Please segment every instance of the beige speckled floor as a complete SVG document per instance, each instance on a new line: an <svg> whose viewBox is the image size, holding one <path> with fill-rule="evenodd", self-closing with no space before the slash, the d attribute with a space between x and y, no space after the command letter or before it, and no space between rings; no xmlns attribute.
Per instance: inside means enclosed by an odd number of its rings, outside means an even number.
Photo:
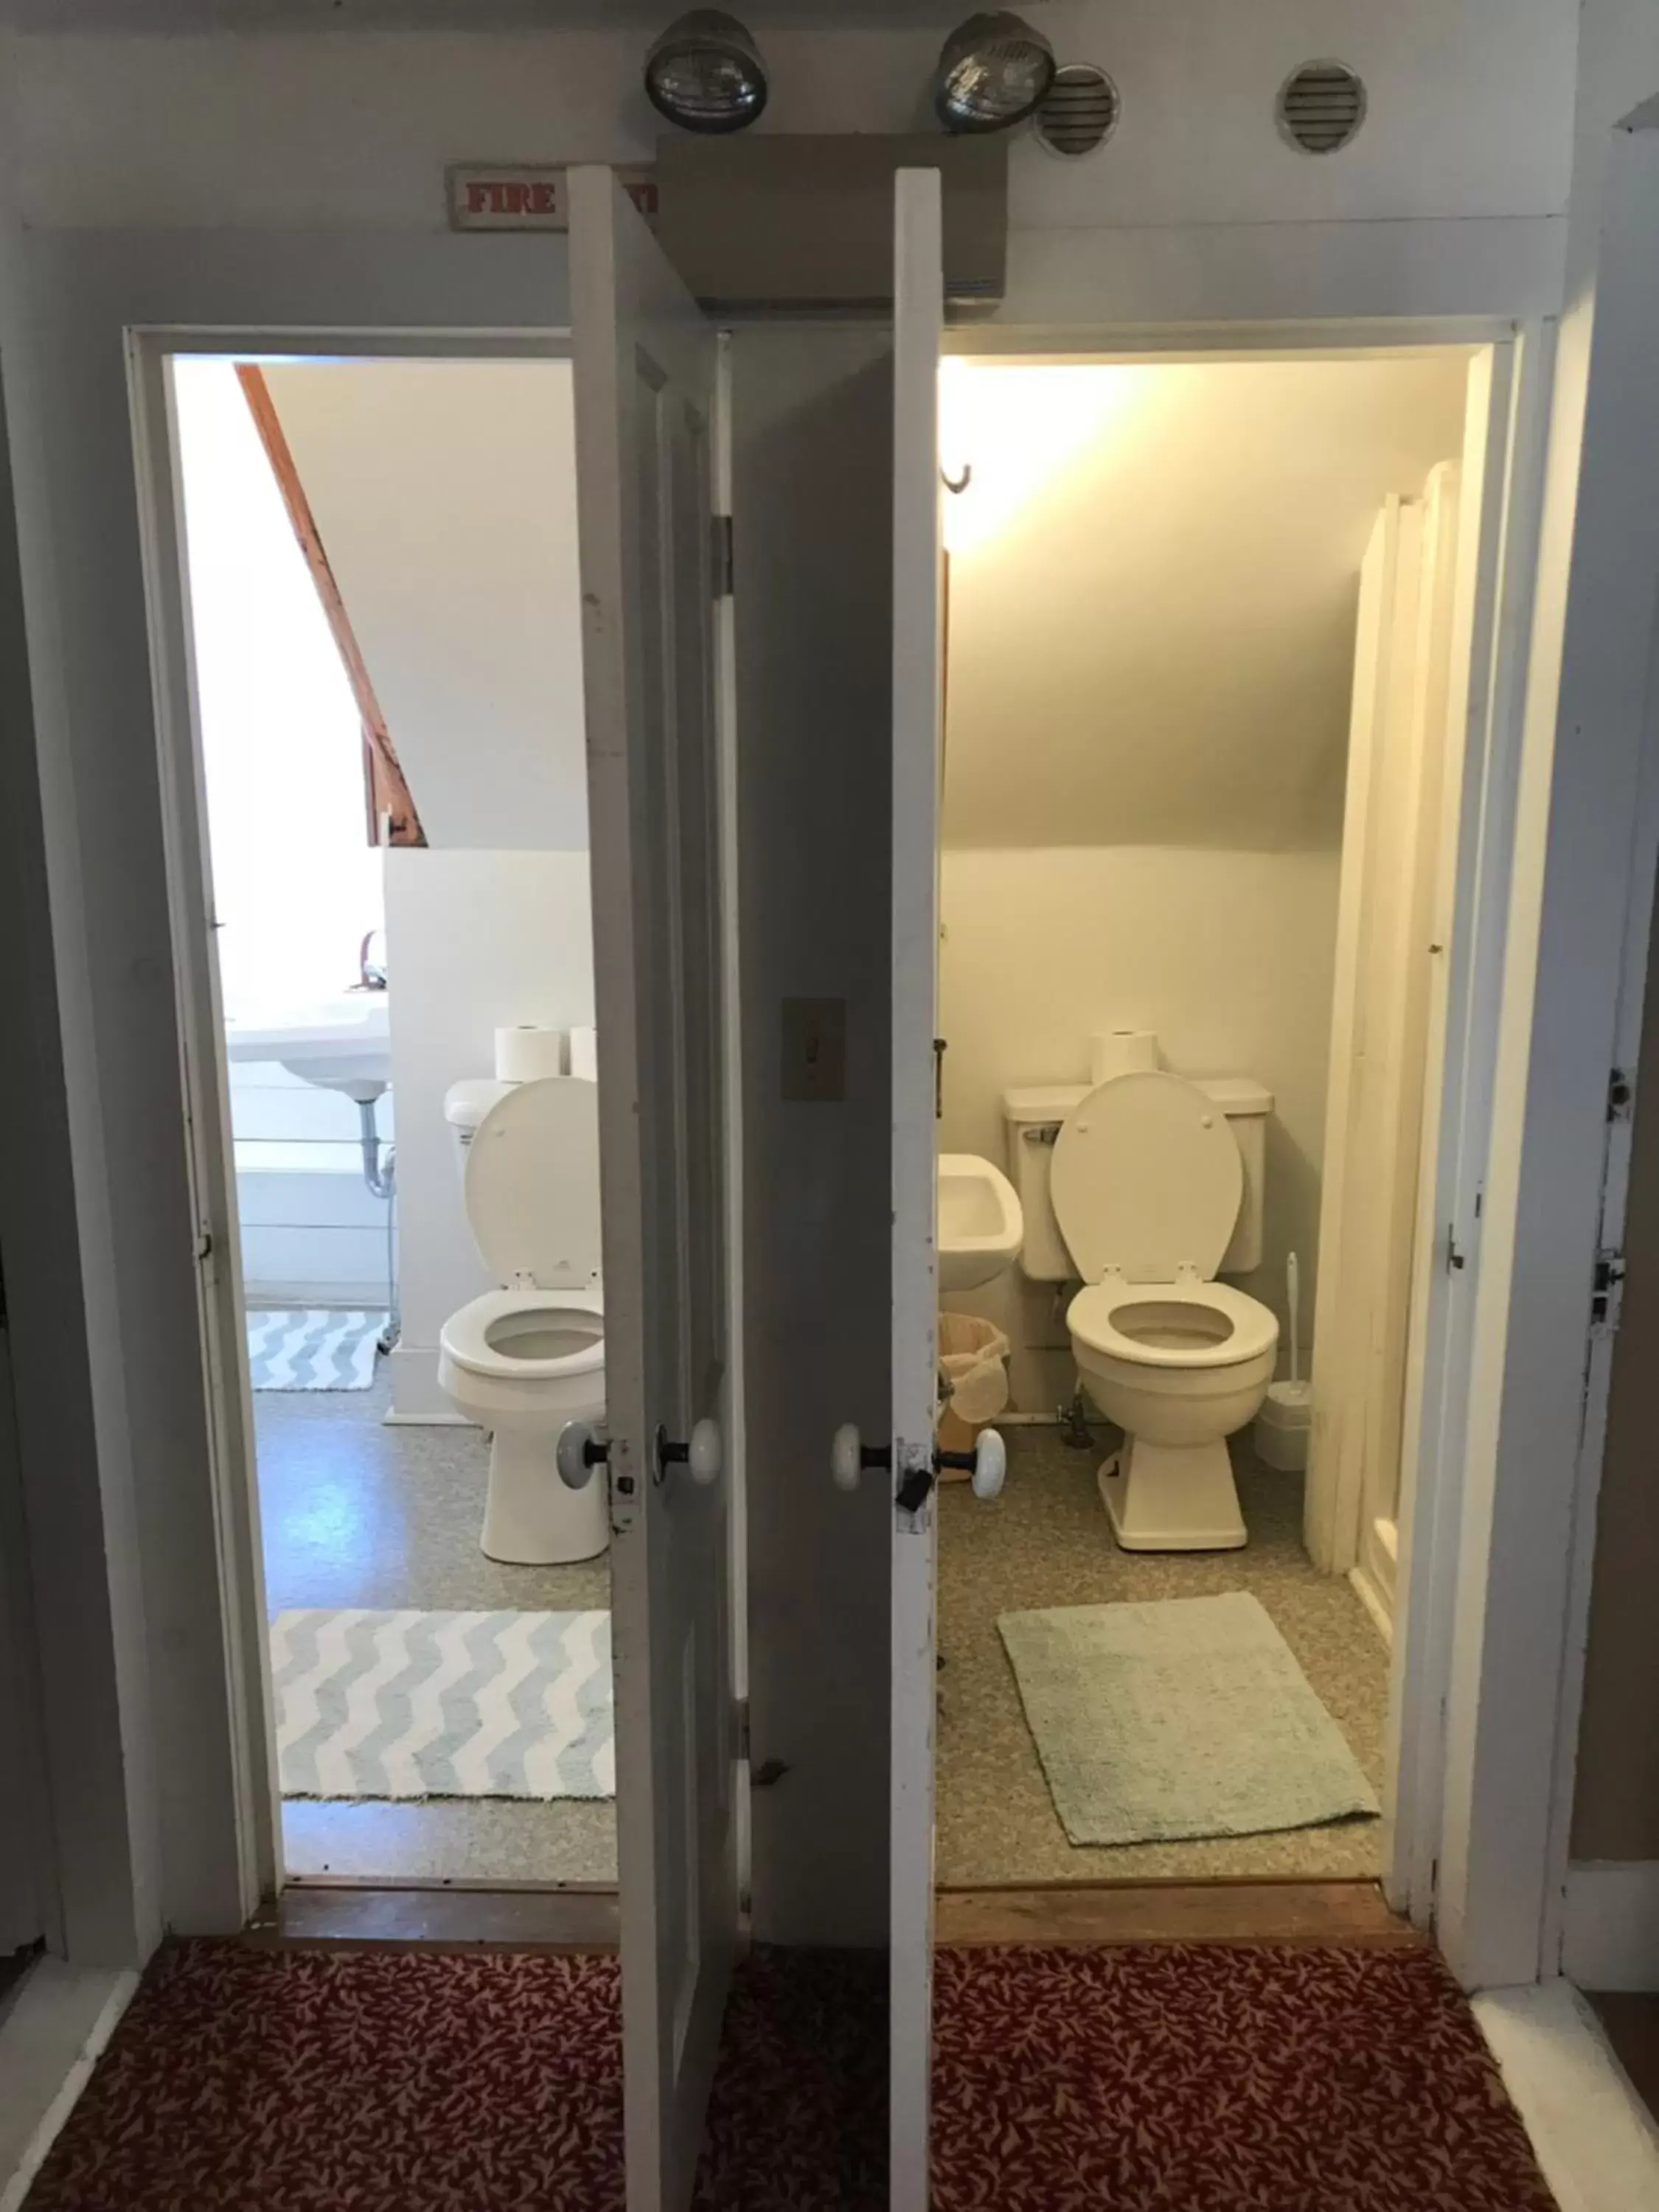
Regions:
<svg viewBox="0 0 1659 2212"><path fill-rule="evenodd" d="M1377 1631L1345 1579L1317 1574L1301 1547L1301 1480L1256 1464L1244 1437L1231 1441L1250 1544L1233 1553L1128 1555L1115 1547L1094 1484L1100 1452L1069 1449L1050 1426L1007 1429L1010 1466L1002 1497L988 1504L975 1499L964 1482L945 1485L940 1509L939 1616L941 1698L937 1773L937 1876L945 1886L1079 1880L1202 1880L1218 1876L1369 1877L1379 1872L1380 1823L1370 1819L1258 1837L1110 1847L1071 1845L1054 1812L995 1622L1001 1611L1252 1590L1266 1607L1372 1780L1380 1784L1389 1657Z"/></svg>
<svg viewBox="0 0 1659 2212"><path fill-rule="evenodd" d="M477 1430L459 1425L386 1426L388 1384L383 1364L370 1390L360 1392L259 1392L254 1401L268 1607L324 1607L565 1609L609 1605L608 1559L556 1567L507 1566L486 1558L478 1544L488 1470L488 1443ZM289 1877L517 1883L611 1882L617 1875L614 1802L459 1798L392 1802L285 1800L282 1809L283 1855Z"/></svg>

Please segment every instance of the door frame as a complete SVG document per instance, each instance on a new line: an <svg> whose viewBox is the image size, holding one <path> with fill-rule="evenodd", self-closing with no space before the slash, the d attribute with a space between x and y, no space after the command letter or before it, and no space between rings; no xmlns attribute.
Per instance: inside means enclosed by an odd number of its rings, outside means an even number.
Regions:
<svg viewBox="0 0 1659 2212"><path fill-rule="evenodd" d="M167 362L181 356L271 359L480 361L569 360L569 327L410 332L380 327L310 330L251 325L236 327L145 326L127 331L142 554L162 805L162 836L173 950L187 1151L215 1519L220 1535L220 1593L231 1703L238 1888L245 1922L285 1887L252 1401L246 1340L228 1062L220 1007L202 750L196 714L178 442ZM715 687L726 1065L738 1053L734 729L728 602L717 622ZM740 1349L727 1364L724 1480L729 1484L729 1561L733 1599L726 1664L737 1696L747 1654ZM728 1230L742 1218L741 1124L729 1111L725 1134ZM571 1885L514 1884L451 1876L434 1885L447 1893L556 1892ZM727 1326L738 1338L742 1273L735 1260L727 1274ZM406 1880L330 1880L331 1889L416 1887ZM739 1888L747 1891L746 1809L737 1820ZM716 425L718 473L724 454L725 423Z"/></svg>
<svg viewBox="0 0 1659 2212"><path fill-rule="evenodd" d="M1474 1688L1452 1658L1492 1607L1517 1601L1469 1537L1465 1505L1468 1431L1478 1419L1493 1377L1476 1359L1477 1315L1498 1291L1483 1285L1480 1250L1495 1226L1483 1193L1490 1149L1517 1122L1523 1102L1498 1088L1500 1034L1511 1024L1520 979L1507 960L1518 798L1526 762L1539 748L1532 616L1554 359L1553 323L1479 319L1100 329L1075 342L1050 327L1036 333L957 327L946 332L946 355L1055 362L1364 358L1452 349L1469 355L1472 387L1483 383L1488 404L1470 406L1482 470L1455 884L1454 947L1445 1051L1433 1121L1434 1220L1446 1224L1424 1287L1423 1379L1402 1470L1402 1516L1391 1660L1383 1887L1390 1902L1422 1929L1437 1928L1456 1970L1466 1975L1473 1954L1445 1941L1514 1880L1507 1839L1495 1834L1484 1857L1469 1848L1470 1807L1447 1776L1448 1750L1474 1722L1455 1705ZM1512 1755L1553 1765L1556 1739L1518 1729ZM1461 1273L1446 1269L1446 1232L1468 1257Z"/></svg>

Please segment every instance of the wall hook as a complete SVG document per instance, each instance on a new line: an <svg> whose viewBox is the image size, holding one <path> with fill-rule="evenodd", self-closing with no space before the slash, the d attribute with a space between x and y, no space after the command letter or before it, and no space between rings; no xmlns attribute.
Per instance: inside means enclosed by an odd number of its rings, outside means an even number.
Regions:
<svg viewBox="0 0 1659 2212"><path fill-rule="evenodd" d="M963 463L959 477L954 478L941 467L940 477L945 488L953 494L959 494L966 489L971 482L972 475L971 463Z"/></svg>

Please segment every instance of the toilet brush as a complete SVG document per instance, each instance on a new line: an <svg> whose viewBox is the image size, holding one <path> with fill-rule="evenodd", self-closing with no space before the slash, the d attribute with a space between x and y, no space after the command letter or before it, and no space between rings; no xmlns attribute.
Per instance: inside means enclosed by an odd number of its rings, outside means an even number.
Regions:
<svg viewBox="0 0 1659 2212"><path fill-rule="evenodd" d="M1311 1408L1311 1385L1299 1377L1299 1269L1296 1254L1287 1255L1286 1272L1289 1368L1289 1379L1273 1382L1255 1425L1257 1455L1269 1465L1285 1471L1299 1471L1306 1466Z"/></svg>
<svg viewBox="0 0 1659 2212"><path fill-rule="evenodd" d="M1292 1251L1287 1256L1287 1297L1289 1334L1290 1381L1294 1387L1298 1382L1299 1310L1299 1273L1297 1255Z"/></svg>

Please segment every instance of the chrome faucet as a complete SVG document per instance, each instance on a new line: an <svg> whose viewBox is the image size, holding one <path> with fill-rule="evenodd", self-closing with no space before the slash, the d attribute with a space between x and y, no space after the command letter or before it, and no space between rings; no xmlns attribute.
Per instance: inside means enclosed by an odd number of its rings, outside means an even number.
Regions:
<svg viewBox="0 0 1659 2212"><path fill-rule="evenodd" d="M369 956L376 937L384 937L380 929L373 929L364 934L360 946L359 957L359 981L356 988L364 991L385 991L389 981L383 951L380 963L373 962Z"/></svg>

